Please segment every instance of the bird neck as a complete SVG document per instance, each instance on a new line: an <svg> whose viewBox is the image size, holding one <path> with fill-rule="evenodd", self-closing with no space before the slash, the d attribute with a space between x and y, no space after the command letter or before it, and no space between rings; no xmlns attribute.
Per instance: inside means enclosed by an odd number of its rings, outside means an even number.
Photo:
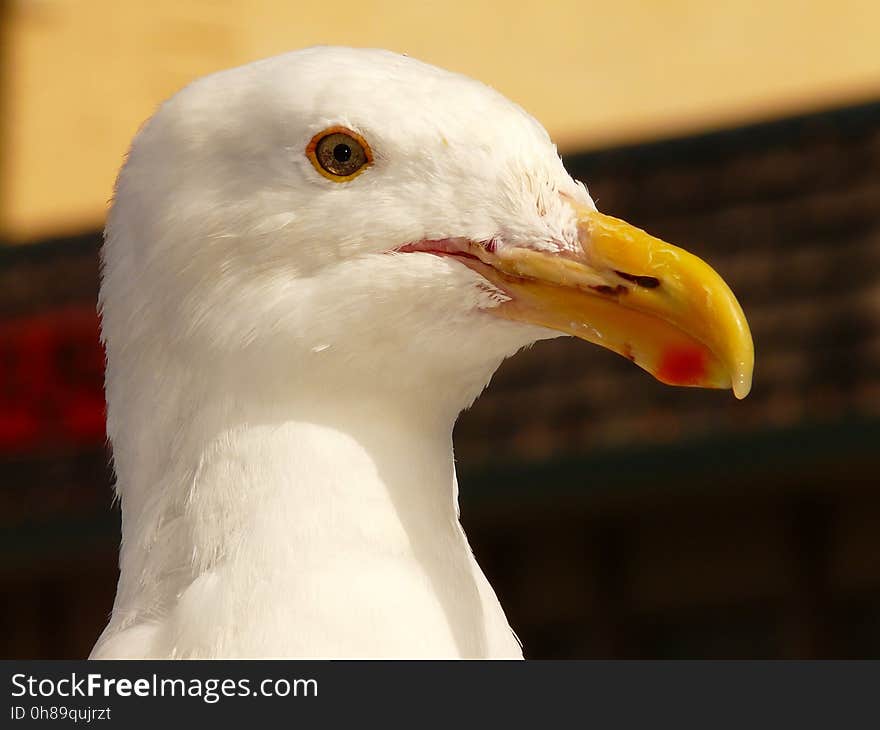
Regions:
<svg viewBox="0 0 880 730"><path fill-rule="evenodd" d="M242 531L268 518L282 520L277 526L283 536L263 525L252 537L262 536L269 545L293 545L299 536L310 541L336 539L340 532L368 530L371 518L368 510L405 511L407 519L422 522L456 517L456 490L451 438L455 415L417 397L394 397L361 391L305 390L285 398L282 391L271 389L280 397L262 398L255 394L207 406L191 418L189 435L174 451L166 473L158 477L168 494L166 501L146 500L141 509L153 507L165 513L157 519L163 525L182 515L191 527L186 548L210 561L211 556L229 556Z"/></svg>
<svg viewBox="0 0 880 730"><path fill-rule="evenodd" d="M331 603L349 599L386 620L388 595L418 596L406 612L436 619L420 628L440 641L447 631L449 652L476 656L486 649L482 616L487 599L493 615L501 612L474 560L458 521L457 490L452 450L452 428L460 406L437 402L437 389L405 394L300 389L285 398L277 385L268 385L272 400L255 393L199 409L151 498L143 499L143 484L123 485L124 533L119 591L113 617L119 629L150 616L171 616L176 636L200 637L196 629L209 605L215 623L210 648L174 645L174 651L195 657L227 652L272 655L279 647L263 646L242 627L242 609L228 604L236 596L249 596L263 625L288 621L304 590L323 622L332 620ZM381 576L388 576L387 562L406 567L385 585L358 581L372 565ZM244 646L217 645L233 628ZM310 648L287 647L285 653L308 655ZM359 646L339 650L357 655ZM225 424L212 431L206 424Z"/></svg>
<svg viewBox="0 0 880 730"><path fill-rule="evenodd" d="M260 556L271 556L262 567L268 571L286 563L277 561L280 554L301 562L304 554L331 554L342 546L358 547L358 552L405 550L417 535L427 539L457 523L457 503L450 423L441 422L415 403L387 404L366 397L356 401L336 399L320 408L303 402L289 417L237 425L224 433L202 453L185 508L198 573L214 569L218 563L243 560L256 569Z"/></svg>

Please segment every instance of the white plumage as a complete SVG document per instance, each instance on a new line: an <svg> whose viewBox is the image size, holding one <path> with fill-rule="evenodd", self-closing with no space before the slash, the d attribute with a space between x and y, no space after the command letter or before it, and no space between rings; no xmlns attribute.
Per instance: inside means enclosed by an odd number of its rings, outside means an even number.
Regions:
<svg viewBox="0 0 880 730"><path fill-rule="evenodd" d="M459 526L451 434L455 419L479 394L500 362L521 347L560 332L491 314L511 297L457 257L400 248L420 242L489 242L562 256L579 249L578 210L594 209L585 188L568 177L545 130L524 111L484 85L387 51L313 47L200 79L166 102L137 135L119 178L107 226L100 302L107 357L108 426L123 513L121 573L112 617L92 657L520 657L520 647ZM375 159L365 172L347 183L323 177L303 152L315 135L336 125L355 131L371 145Z"/></svg>

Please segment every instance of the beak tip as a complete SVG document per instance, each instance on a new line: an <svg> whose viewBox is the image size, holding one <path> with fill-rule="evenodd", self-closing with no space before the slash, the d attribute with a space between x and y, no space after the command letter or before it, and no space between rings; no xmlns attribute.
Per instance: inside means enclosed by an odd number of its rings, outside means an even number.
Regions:
<svg viewBox="0 0 880 730"><path fill-rule="evenodd" d="M735 396L738 400L742 400L747 397L750 392L752 384L752 380L751 373L741 372L736 375L733 381L732 387Z"/></svg>

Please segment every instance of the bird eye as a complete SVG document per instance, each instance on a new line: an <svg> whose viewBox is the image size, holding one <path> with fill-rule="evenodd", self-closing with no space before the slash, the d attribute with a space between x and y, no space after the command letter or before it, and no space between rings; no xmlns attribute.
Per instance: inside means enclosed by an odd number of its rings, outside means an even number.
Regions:
<svg viewBox="0 0 880 730"><path fill-rule="evenodd" d="M331 127L314 136L306 148L306 154L317 171L327 178L336 182L345 182L351 180L365 169L373 160L372 152L366 141L358 134L344 127Z"/></svg>

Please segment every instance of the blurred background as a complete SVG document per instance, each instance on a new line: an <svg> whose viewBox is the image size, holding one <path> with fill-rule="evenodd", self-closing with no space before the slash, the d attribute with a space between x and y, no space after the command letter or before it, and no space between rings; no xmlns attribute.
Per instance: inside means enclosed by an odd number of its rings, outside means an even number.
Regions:
<svg viewBox="0 0 880 730"><path fill-rule="evenodd" d="M386 47L482 79L525 107L549 128L571 173L586 182L599 206L709 259L735 290L750 320L758 352L754 392L742 403L727 393L666 388L617 356L579 342L547 341L507 362L456 430L463 522L529 658L880 657L880 49L880 3L854 0L705 3L697 0L434 2L339 0L330 4L251 0L8 0L0 2L0 591L0 657L85 657L110 612L115 586L120 512L113 503L103 425L102 362L95 310L99 238L115 175L132 135L159 103L198 75L319 42Z"/></svg>

